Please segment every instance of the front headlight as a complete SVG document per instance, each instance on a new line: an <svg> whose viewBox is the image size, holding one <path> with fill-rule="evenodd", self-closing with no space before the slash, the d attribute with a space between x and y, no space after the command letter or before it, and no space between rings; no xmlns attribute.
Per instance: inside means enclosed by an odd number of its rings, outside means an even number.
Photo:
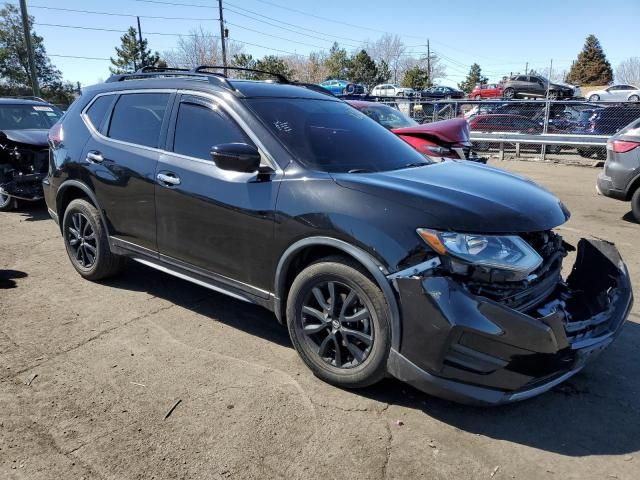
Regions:
<svg viewBox="0 0 640 480"><path fill-rule="evenodd" d="M417 232L423 240L437 252L442 255L449 255L472 265L480 266L518 272L520 277L525 277L538 268L543 261L539 254L525 241L520 236L504 236L445 232L419 228Z"/></svg>

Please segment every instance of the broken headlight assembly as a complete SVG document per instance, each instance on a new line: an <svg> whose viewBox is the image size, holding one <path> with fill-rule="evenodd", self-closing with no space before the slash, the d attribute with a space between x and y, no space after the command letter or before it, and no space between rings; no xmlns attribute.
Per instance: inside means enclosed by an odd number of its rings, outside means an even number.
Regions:
<svg viewBox="0 0 640 480"><path fill-rule="evenodd" d="M525 279L543 263L542 257L524 240L520 237L515 235L491 235L460 233L419 228L417 233L433 250L448 260L449 267L453 273L462 274L468 273L470 267L476 267L483 270L492 271L496 270L504 272L509 281L519 281Z"/></svg>

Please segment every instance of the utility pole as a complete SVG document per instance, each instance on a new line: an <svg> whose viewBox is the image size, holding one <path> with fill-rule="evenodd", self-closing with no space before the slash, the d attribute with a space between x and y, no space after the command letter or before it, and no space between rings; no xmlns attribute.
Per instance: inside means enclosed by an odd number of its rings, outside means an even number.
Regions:
<svg viewBox="0 0 640 480"><path fill-rule="evenodd" d="M527 75L528 75L528 62L526 62L524 74Z"/></svg>
<svg viewBox="0 0 640 480"><path fill-rule="evenodd" d="M427 41L427 64L428 82L428 86L430 86L433 84L431 76L431 65L430 46L430 42L428 38Z"/></svg>
<svg viewBox="0 0 640 480"><path fill-rule="evenodd" d="M139 38L140 59L140 68L141 68L145 67L144 50L142 37L141 28L140 18L141 17L137 16L138 40Z"/></svg>
<svg viewBox="0 0 640 480"><path fill-rule="evenodd" d="M40 91L37 76L30 28L29 20L26 3L26 0L20 0L20 4L23 27L28 56L28 60L30 71L31 82L33 94L34 96L39 97L40 95Z"/></svg>
<svg viewBox="0 0 640 480"><path fill-rule="evenodd" d="M219 8L219 13L220 33L222 50L222 54L223 66L225 67L227 66L226 49L226 43L224 23L223 13L222 0L218 0ZM223 73L226 75L226 68Z"/></svg>

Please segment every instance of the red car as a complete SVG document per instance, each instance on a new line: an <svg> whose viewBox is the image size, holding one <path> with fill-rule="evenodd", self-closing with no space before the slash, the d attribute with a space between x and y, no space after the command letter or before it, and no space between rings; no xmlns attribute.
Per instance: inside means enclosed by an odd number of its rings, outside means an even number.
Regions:
<svg viewBox="0 0 640 480"><path fill-rule="evenodd" d="M458 118L425 124L420 124L400 111L385 104L373 102L350 100L349 104L393 132L420 152L431 157L435 157L468 160L483 162L487 159L480 159L471 149L469 125L464 119Z"/></svg>
<svg viewBox="0 0 640 480"><path fill-rule="evenodd" d="M502 98L503 94L502 84L484 84L482 85L476 85L472 91L469 96L474 99L478 100L486 98Z"/></svg>

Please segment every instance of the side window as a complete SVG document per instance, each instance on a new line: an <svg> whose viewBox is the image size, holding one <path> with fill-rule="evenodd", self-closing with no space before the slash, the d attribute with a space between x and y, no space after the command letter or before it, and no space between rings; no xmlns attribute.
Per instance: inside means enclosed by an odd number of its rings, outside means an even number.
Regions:
<svg viewBox="0 0 640 480"><path fill-rule="evenodd" d="M118 140L140 145L157 148L159 140L162 123L170 96L170 93L141 93L139 94L124 94L120 96L114 108L108 133L108 137Z"/></svg>
<svg viewBox="0 0 640 480"><path fill-rule="evenodd" d="M522 75L517 77L516 76L515 81L527 81L527 76Z"/></svg>
<svg viewBox="0 0 640 480"><path fill-rule="evenodd" d="M86 112L86 115L94 128L99 132L106 115L110 109L113 102L117 95L105 95L100 97L99 97L94 101Z"/></svg>
<svg viewBox="0 0 640 480"><path fill-rule="evenodd" d="M211 160L210 151L213 146L226 143L246 143L253 144L237 124L215 105L196 100L192 102L183 100L179 107L176 122L173 151L176 153L205 160Z"/></svg>

